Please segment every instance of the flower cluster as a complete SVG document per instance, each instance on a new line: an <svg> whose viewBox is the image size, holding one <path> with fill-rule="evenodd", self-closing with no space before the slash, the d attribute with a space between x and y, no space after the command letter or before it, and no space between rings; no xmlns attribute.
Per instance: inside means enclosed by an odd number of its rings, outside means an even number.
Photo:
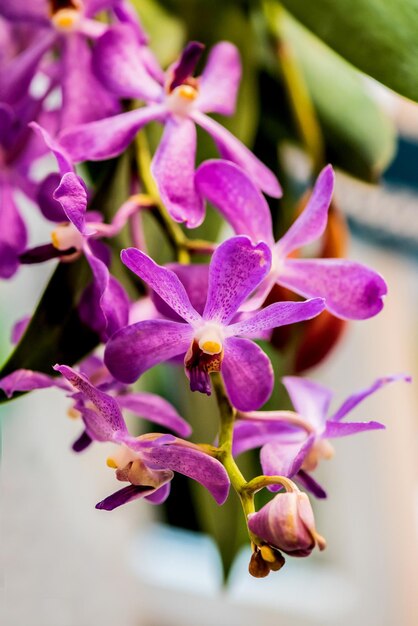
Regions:
<svg viewBox="0 0 418 626"><path fill-rule="evenodd" d="M1 378L0 387L9 399L16 393L55 386L71 398L71 414L78 416L84 426L72 449L79 453L95 442L113 442L118 449L107 462L124 486L95 506L109 511L139 497L160 505L167 497L176 471L202 484L220 505L226 500L231 484L242 501L252 547L250 574L262 577L284 565L283 553L302 557L326 542L317 532L309 499L299 486L321 498L327 495L311 474L321 460L332 457L331 438L384 427L378 422L344 422L345 416L361 401L385 384L407 377L390 375L351 397L329 417L330 391L313 381L289 375L282 380L295 410L260 410L271 397L277 374L267 353L274 329L312 320L325 312L341 320L364 320L380 312L386 292L385 280L372 269L347 259L307 257L306 246L319 241L326 231L335 175L330 164L321 171L306 203L286 233L275 242L271 212L264 194L277 199L283 193L275 174L210 114L233 115L242 74L239 52L229 41L213 46L199 75L196 71L205 46L192 40L166 70L161 69L148 44L148 38L128 0L0 0L1 47L0 90L0 278L11 279L23 265L53 261L66 265L85 259L90 277L75 305L78 324L94 333L98 353L89 355L90 346L77 358L57 352L55 362L48 361L42 371L16 366ZM192 443L190 426L167 400L156 394L129 389L146 371L165 361L183 369L191 391L216 396L221 420L217 442ZM130 158L129 191L110 214L101 211L98 183L91 178L88 163L122 156ZM175 263L158 264L149 254L141 217L147 212L156 218L178 258ZM219 243L191 238L189 232L204 222L206 202L211 203L234 233ZM29 228L21 212L22 192L30 202L30 209L51 224L51 241L28 246ZM235 457L250 449L259 449L263 474L247 481L238 468ZM219 157L197 163L197 125L214 140ZM157 431L136 436L130 433L122 413L125 409L157 425ZM155 121L164 129L153 155L149 152L144 128ZM47 155L54 155L57 166L39 181L38 161ZM274 492L269 503L256 512L253 495L264 487ZM16 324L14 339L24 341L32 323L27 319ZM121 250L121 233L131 246L121 251L121 263L116 267L110 251ZM276 284L294 294L278 301ZM49 341L46 323L42 342ZM207 262L196 263L196 252Z"/></svg>

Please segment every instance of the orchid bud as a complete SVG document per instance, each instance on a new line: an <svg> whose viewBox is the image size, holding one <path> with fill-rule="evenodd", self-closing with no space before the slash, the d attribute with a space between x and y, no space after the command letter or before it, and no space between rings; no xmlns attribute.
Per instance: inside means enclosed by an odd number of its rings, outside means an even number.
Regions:
<svg viewBox="0 0 418 626"><path fill-rule="evenodd" d="M251 532L268 544L292 556L308 556L317 544L321 551L326 547L326 541L316 532L313 512L307 495L298 491L277 494L273 499L258 512L248 517L248 526Z"/></svg>

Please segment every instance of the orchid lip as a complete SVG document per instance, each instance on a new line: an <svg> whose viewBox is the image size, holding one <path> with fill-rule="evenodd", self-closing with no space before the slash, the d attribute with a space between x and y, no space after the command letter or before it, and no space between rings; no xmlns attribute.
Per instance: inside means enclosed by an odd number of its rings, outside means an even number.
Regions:
<svg viewBox="0 0 418 626"><path fill-rule="evenodd" d="M195 339L198 343L200 349L205 353L211 355L222 353L224 337L222 329L219 324L211 323L205 323L198 331L195 335Z"/></svg>
<svg viewBox="0 0 418 626"><path fill-rule="evenodd" d="M57 250L64 251L73 248L79 252L83 246L83 236L70 222L65 222L58 225L51 233L52 244Z"/></svg>
<svg viewBox="0 0 418 626"><path fill-rule="evenodd" d="M177 87L171 92L167 98L167 107L171 113L182 116L187 116L193 106L194 101L198 98L198 90L190 85L184 84Z"/></svg>
<svg viewBox="0 0 418 626"><path fill-rule="evenodd" d="M71 8L63 8L58 11L51 17L51 21L55 28L59 31L64 32L68 32L74 29L74 28L78 23L81 17L81 14L79 10Z"/></svg>

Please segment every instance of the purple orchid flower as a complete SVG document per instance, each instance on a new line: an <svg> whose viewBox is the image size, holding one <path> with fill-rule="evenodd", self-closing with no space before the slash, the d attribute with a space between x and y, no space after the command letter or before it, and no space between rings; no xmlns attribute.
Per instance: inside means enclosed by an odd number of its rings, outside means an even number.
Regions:
<svg viewBox="0 0 418 626"><path fill-rule="evenodd" d="M185 355L185 370L190 382L191 390L211 394L209 372L221 371L232 403L241 410L252 410L260 407L270 397L274 378L270 360L256 344L248 339L258 335L259 331L311 318L319 314L325 306L321 298L300 302L276 303L239 322L231 323L240 306L270 271L271 254L266 244L253 245L248 237L241 236L229 239L219 246L213 255L210 265L206 303L202 316L193 307L182 283L174 272L157 264L145 254L133 248L122 251L121 260L154 290L162 300L180 316L181 322L159 319L138 322L115 333L106 346L105 363L114 377L126 383L132 383L143 373L154 365L180 355Z"/></svg>
<svg viewBox="0 0 418 626"><path fill-rule="evenodd" d="M120 154L131 142L142 127L152 121L158 121L164 125L164 133L151 165L151 169L163 201L174 221L185 222L189 228L197 227L204 220L204 205L194 186L196 147L196 123L212 136L222 156L241 165L258 187L273 197L281 196L281 190L276 178L243 144L217 122L207 116L207 111L231 116L234 110L241 70L237 48L228 42L221 42L213 48L203 73L197 80L192 75L204 47L196 42L189 43L179 60L166 72L163 84L144 72L141 60L141 49L133 34L115 39L115 28L102 36L95 47L95 69L105 84L119 96L136 98L147 101L147 106L106 119L68 129L62 133L60 140L75 161L106 159Z"/></svg>
<svg viewBox="0 0 418 626"><path fill-rule="evenodd" d="M223 465L197 445L171 435L149 434L135 438L129 434L120 409L120 401L91 384L87 377L64 365L57 365L53 368L60 372L77 390L81 399L75 406L81 412L86 428L86 434L91 440L113 442L123 446L125 459L120 463L113 458L107 463L117 469L116 476L120 480L132 483L101 502L95 508L110 510L135 499L144 497L154 503L162 503L169 495L169 484L176 471L199 482L208 489L218 504L222 504L227 497L229 489L229 480ZM176 430L180 426L183 431L189 433L190 429L180 416L172 414L174 409L160 398L154 396L152 402L147 405L154 411L154 416L160 415L160 423L164 422L172 429ZM131 409L137 405L131 399L127 403ZM165 403L171 408L171 414L167 414Z"/></svg>
<svg viewBox="0 0 418 626"><path fill-rule="evenodd" d="M373 270L359 263L342 259L323 259L291 258L291 252L318 239L325 231L334 183L334 175L331 165L324 168L318 178L306 207L287 232L278 242L274 243L270 210L265 199L245 173L234 164L219 160L211 160L202 164L197 170L195 180L198 191L218 208L237 234L247 234L254 242L265 241L272 251L272 270L249 306L255 308L261 306L275 282L305 297L323 297L330 312L343 319L366 319L379 313L383 306L383 297L387 292L387 286L383 278Z"/></svg>
<svg viewBox="0 0 418 626"><path fill-rule="evenodd" d="M342 422L348 413L366 398L386 385L398 381L411 382L410 376L396 375L378 379L369 387L348 397L337 411L328 416L329 406L333 395L330 390L314 381L291 376L282 378L297 413L289 411L254 412L241 415L235 426L233 452L237 455L252 448L261 447L260 458L264 474L269 475L282 475L290 478L294 477L306 488L320 498L326 497L326 493L310 474L317 466L321 459L330 459L335 452L328 440L361 432L385 428L383 424L375 421L363 422Z"/></svg>
<svg viewBox="0 0 418 626"><path fill-rule="evenodd" d="M57 47L61 53L58 60L51 61L47 73L53 76L52 82L57 82L61 85L63 98L60 127L91 121L118 112L120 108L117 99L104 88L93 72L92 61L91 40L95 40L107 30L108 24L92 19L98 12L109 9L118 4L117 0L37 0L29 3L23 0L0 0L0 14L13 23L20 24L28 23L36 35L29 43L27 47L0 70L0 89L3 101L16 102L26 94L33 77L47 53Z"/></svg>

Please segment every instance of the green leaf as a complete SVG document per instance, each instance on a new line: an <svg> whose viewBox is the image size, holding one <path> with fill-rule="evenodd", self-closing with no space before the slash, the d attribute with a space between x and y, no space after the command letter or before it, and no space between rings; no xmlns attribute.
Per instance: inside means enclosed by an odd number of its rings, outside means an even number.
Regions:
<svg viewBox="0 0 418 626"><path fill-rule="evenodd" d="M418 0L316 0L312 3L305 0L282 0L282 4L299 20L338 53L361 70L404 96L418 101Z"/></svg>
<svg viewBox="0 0 418 626"><path fill-rule="evenodd" d="M10 357L0 371L0 378L5 376L20 368L30 369L53 375L52 366L58 362L72 365L88 354L99 342L98 336L81 323L77 310L77 306L83 291L91 279L91 271L85 259L81 258L74 263L59 263L42 297L27 329L21 340ZM7 401L6 395L0 392L0 403Z"/></svg>

